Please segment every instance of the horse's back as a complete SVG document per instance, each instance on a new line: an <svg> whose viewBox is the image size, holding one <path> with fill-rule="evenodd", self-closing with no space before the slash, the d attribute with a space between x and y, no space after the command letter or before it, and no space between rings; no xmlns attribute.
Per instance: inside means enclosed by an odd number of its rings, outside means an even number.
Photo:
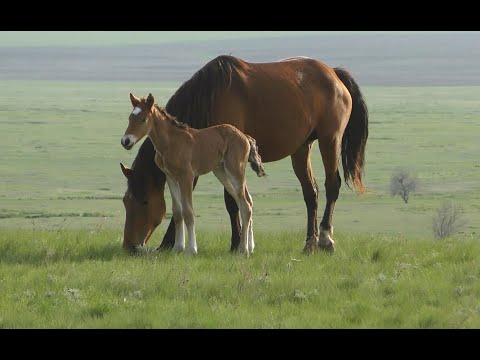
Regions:
<svg viewBox="0 0 480 360"><path fill-rule="evenodd" d="M267 162L279 160L294 153L314 133L322 119L323 115L327 113L338 86L334 71L327 65L314 59L300 58L286 61L263 63L247 63L242 72L242 76L237 77L236 81L225 91L216 94L211 125L228 123L233 125L241 131L255 138L263 160Z"/></svg>

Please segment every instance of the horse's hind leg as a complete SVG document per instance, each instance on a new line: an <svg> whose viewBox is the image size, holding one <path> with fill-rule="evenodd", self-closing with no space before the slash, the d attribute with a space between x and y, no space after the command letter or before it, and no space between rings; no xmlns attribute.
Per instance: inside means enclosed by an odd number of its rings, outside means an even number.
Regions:
<svg viewBox="0 0 480 360"><path fill-rule="evenodd" d="M318 245L319 247L328 251L334 251L333 229L332 220L335 203L338 198L341 184L341 179L339 174L338 167L340 152L340 138L336 137L332 138L319 138L319 146L323 161L325 170L325 178L326 204L324 214L320 226L320 233Z"/></svg>
<svg viewBox="0 0 480 360"><path fill-rule="evenodd" d="M291 155L291 160L294 171L302 187L303 195L307 210L307 231L304 252L310 253L314 251L317 245L318 239L318 225L317 220L318 198L318 187L312 170L310 158L311 150L313 142L310 141L303 144L295 153Z"/></svg>

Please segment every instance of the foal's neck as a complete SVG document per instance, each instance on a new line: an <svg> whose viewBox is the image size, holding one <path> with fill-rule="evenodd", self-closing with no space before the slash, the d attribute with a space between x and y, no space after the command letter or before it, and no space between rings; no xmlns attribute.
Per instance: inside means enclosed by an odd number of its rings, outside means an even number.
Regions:
<svg viewBox="0 0 480 360"><path fill-rule="evenodd" d="M169 146L174 137L178 137L184 130L179 128L173 124L170 120L167 115L165 115L155 106L152 113L152 123L148 134L151 140L155 147L156 151L163 153Z"/></svg>

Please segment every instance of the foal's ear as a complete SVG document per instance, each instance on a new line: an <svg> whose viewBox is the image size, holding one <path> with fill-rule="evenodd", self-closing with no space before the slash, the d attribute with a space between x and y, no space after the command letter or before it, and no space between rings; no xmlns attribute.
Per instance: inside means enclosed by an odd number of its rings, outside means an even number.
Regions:
<svg viewBox="0 0 480 360"><path fill-rule="evenodd" d="M149 109L153 107L154 103L154 101L155 101L153 96L150 92L147 98L146 103L146 104Z"/></svg>
<svg viewBox="0 0 480 360"><path fill-rule="evenodd" d="M121 169L125 177L128 179L132 176L132 170L129 168L125 166L121 163L120 162Z"/></svg>
<svg viewBox="0 0 480 360"><path fill-rule="evenodd" d="M139 98L135 97L131 92L130 94L130 99L133 106L133 107L137 107L140 102L141 102Z"/></svg>

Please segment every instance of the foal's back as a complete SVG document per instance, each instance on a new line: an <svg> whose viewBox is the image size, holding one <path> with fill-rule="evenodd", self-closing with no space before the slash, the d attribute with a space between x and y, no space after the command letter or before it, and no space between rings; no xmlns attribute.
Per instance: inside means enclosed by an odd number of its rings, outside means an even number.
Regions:
<svg viewBox="0 0 480 360"><path fill-rule="evenodd" d="M220 166L226 162L238 162L239 167L244 167L247 162L250 149L250 145L248 139L243 133L233 126L228 124L223 124L201 129L188 129L192 136L192 147L191 151L192 160L191 164L196 176L205 174Z"/></svg>

